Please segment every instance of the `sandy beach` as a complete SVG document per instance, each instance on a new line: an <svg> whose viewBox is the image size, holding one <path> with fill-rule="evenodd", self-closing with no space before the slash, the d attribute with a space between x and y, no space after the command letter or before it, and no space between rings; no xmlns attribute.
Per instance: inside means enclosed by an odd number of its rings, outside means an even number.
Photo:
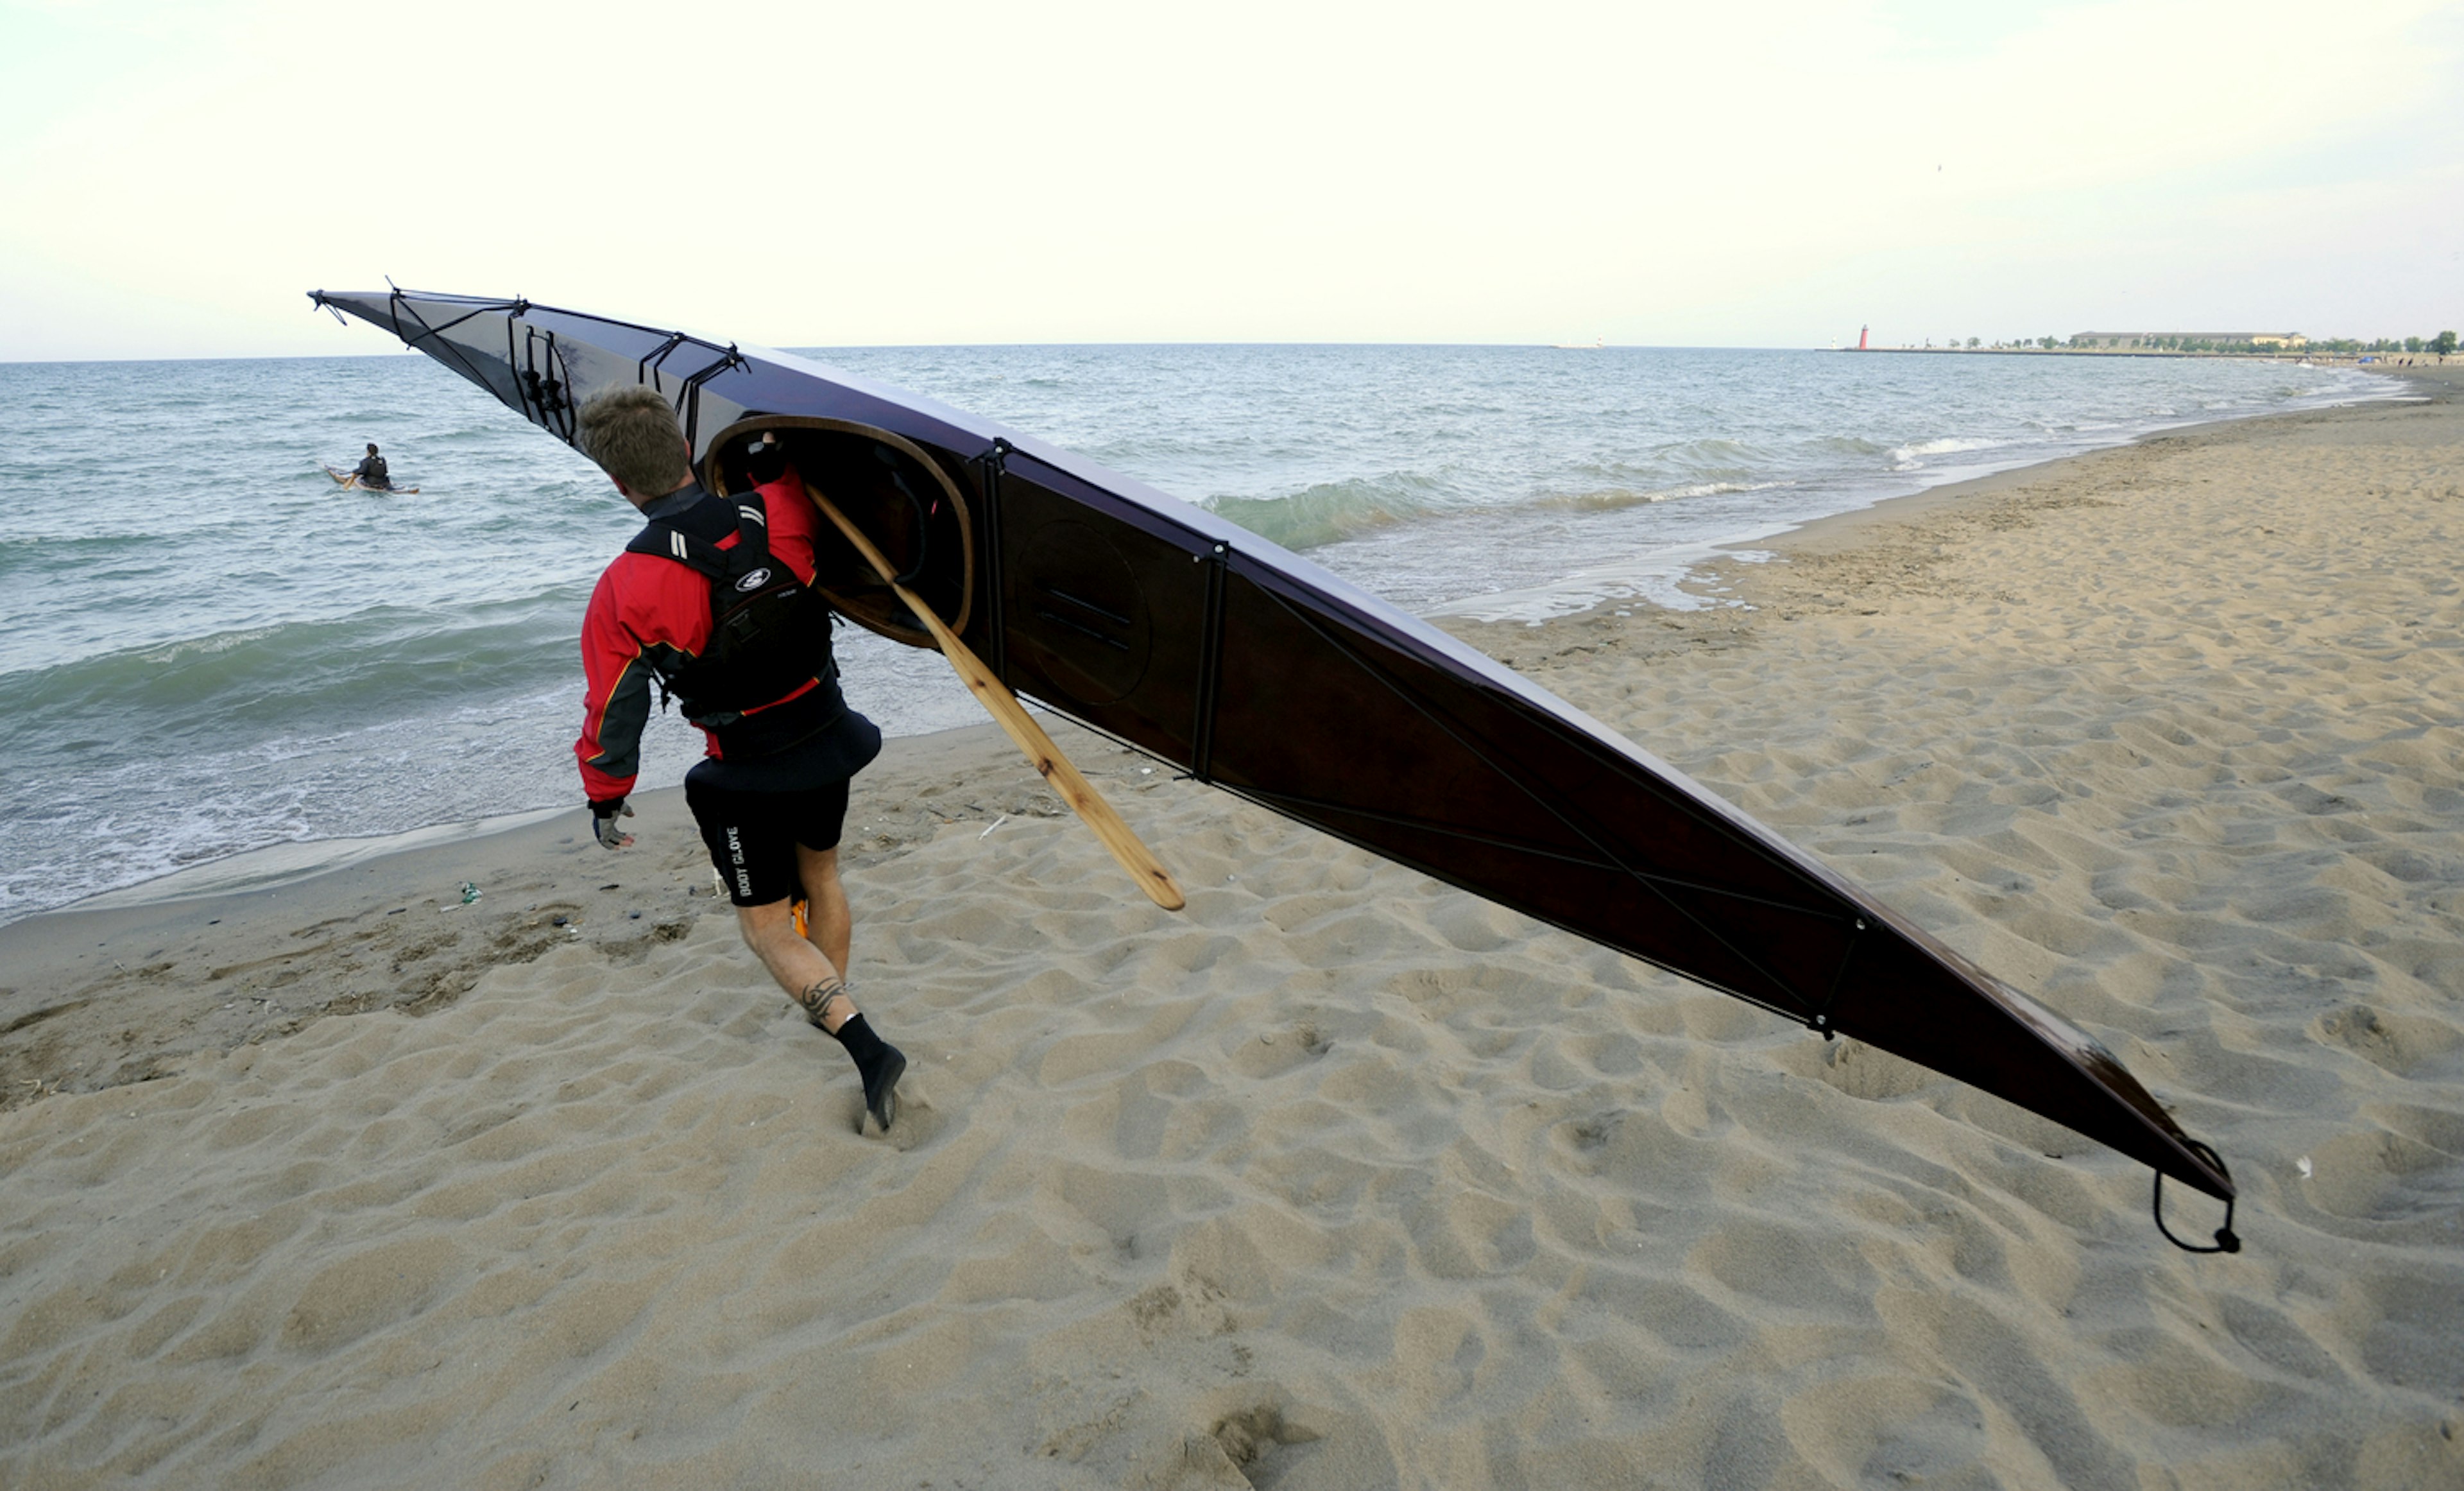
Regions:
<svg viewBox="0 0 2464 1491"><path fill-rule="evenodd" d="M643 797L635 850L607 855L574 812L219 896L75 910L0 927L0 1486L946 1487L2431 1487L2464 1480L2464 403L2428 377L2420 400L2210 426L1918 497L1815 526L1710 568L1699 612L1625 605L1546 625L1455 630L1692 775L2101 1039L2233 1168L2244 1252L2192 1258L2156 1235L2146 1170L2035 1117L1872 1050L1810 1033L1335 843L1077 731L1055 735L1188 887L1185 913L1156 911L989 727L899 743L857 783L847 849L858 996L913 1061L896 1127L869 1133L847 1058L791 1011L740 944L676 792ZM2177 1231L2203 1235L2219 1209L2180 1197Z"/></svg>

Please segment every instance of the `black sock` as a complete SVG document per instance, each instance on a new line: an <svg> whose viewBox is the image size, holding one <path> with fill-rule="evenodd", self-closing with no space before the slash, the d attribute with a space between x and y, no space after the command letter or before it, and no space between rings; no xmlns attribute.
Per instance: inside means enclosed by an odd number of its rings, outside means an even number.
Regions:
<svg viewBox="0 0 2464 1491"><path fill-rule="evenodd" d="M907 1065L902 1053L876 1035L861 1013L849 1017L833 1035L846 1048L858 1068L864 1088L867 1109L886 1131L895 1119L895 1087Z"/></svg>
<svg viewBox="0 0 2464 1491"><path fill-rule="evenodd" d="M864 1014L860 1013L849 1017L831 1035L842 1043L860 1069L869 1075L878 1062L886 1045L870 1028Z"/></svg>

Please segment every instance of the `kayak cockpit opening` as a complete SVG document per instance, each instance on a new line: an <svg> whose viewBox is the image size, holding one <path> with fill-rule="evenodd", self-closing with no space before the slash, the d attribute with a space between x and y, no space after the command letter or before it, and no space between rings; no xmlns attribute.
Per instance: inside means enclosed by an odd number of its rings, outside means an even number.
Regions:
<svg viewBox="0 0 2464 1491"><path fill-rule="evenodd" d="M790 415L751 415L715 434L702 461L702 483L715 494L741 493L775 477L787 464L858 526L898 572L898 583L923 600L954 633L966 631L975 590L975 548L972 513L964 491L943 462L919 446L889 431L842 420ZM834 608L866 628L908 646L935 648L933 637L848 541L827 530L816 542L814 586Z"/></svg>

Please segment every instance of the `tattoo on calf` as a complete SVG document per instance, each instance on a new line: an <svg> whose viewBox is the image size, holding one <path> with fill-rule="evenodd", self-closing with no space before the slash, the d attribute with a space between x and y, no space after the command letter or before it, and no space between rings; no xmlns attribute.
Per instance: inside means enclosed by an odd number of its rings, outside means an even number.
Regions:
<svg viewBox="0 0 2464 1491"><path fill-rule="evenodd" d="M825 1014L831 1000L835 998L847 998L844 980L834 976L815 983L795 996L797 1002L803 1010L809 1022L817 1028L826 1029L824 1023Z"/></svg>

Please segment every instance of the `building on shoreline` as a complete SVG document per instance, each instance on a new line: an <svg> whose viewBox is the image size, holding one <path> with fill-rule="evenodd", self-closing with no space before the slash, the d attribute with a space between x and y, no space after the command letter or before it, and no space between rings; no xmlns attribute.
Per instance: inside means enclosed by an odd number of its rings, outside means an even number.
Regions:
<svg viewBox="0 0 2464 1491"><path fill-rule="evenodd" d="M2261 349L2298 350L2306 346L2309 339L2298 332L2239 331L2157 332L2111 332L2086 331L2076 334L2069 343L2074 347L2122 349L2178 349L2195 347L2220 350Z"/></svg>

